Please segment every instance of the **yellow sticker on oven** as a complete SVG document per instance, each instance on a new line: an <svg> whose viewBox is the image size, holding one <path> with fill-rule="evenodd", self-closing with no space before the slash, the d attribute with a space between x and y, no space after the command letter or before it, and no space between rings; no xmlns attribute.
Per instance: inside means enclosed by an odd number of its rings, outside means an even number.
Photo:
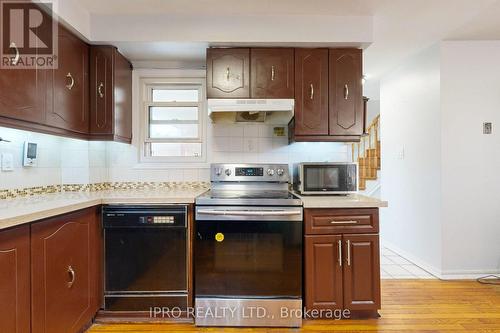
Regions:
<svg viewBox="0 0 500 333"><path fill-rule="evenodd" d="M218 242L222 242L224 239L224 234L222 233L216 233L215 236L215 240Z"/></svg>

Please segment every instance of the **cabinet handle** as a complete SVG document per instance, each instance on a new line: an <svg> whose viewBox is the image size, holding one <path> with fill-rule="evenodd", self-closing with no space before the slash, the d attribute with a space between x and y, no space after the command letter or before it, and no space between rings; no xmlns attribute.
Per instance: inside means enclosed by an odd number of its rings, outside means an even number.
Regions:
<svg viewBox="0 0 500 333"><path fill-rule="evenodd" d="M75 281L76 275L75 271L74 270L71 265L69 265L67 271L70 277L70 281L67 283L67 287L70 288L71 288Z"/></svg>
<svg viewBox="0 0 500 333"><path fill-rule="evenodd" d="M343 221L339 221L333 220L329 222L331 223L329 224L356 224L359 222L354 220Z"/></svg>
<svg viewBox="0 0 500 333"><path fill-rule="evenodd" d="M230 79L230 69L228 66L226 69L226 80L229 81Z"/></svg>
<svg viewBox="0 0 500 333"><path fill-rule="evenodd" d="M12 58L11 63L14 67L15 66L18 64L20 57L19 49L18 48L15 42L11 42L9 47L14 49L15 51L15 55L13 59Z"/></svg>
<svg viewBox="0 0 500 333"><path fill-rule="evenodd" d="M97 91L98 89L98 94L100 98L103 98L104 96L103 90L102 90L104 87L104 85L102 81L99 85Z"/></svg>
<svg viewBox="0 0 500 333"><path fill-rule="evenodd" d="M73 78L71 73L68 73L66 76L66 78L70 79L70 83L66 85L66 87L69 91L70 90L74 87L75 82L74 78Z"/></svg>
<svg viewBox="0 0 500 333"><path fill-rule="evenodd" d="M347 249L347 262L348 266L351 266L351 253L350 244L350 240L348 240L346 241Z"/></svg>
<svg viewBox="0 0 500 333"><path fill-rule="evenodd" d="M338 240L338 258L339 266L342 266L342 241L340 240Z"/></svg>
<svg viewBox="0 0 500 333"><path fill-rule="evenodd" d="M274 81L275 77L275 67L273 66L271 66L271 81Z"/></svg>
<svg viewBox="0 0 500 333"><path fill-rule="evenodd" d="M313 100L314 96L314 87L312 83L310 85L310 99Z"/></svg>
<svg viewBox="0 0 500 333"><path fill-rule="evenodd" d="M349 88L347 84L345 84L344 87L344 99L347 100L349 96Z"/></svg>

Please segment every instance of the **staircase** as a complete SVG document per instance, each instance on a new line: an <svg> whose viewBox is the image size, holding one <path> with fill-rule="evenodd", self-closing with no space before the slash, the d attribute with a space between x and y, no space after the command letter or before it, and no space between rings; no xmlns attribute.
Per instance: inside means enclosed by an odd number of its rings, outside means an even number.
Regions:
<svg viewBox="0 0 500 333"><path fill-rule="evenodd" d="M367 182L372 181L376 181L378 178L378 171L380 170L381 164L380 160L381 152L379 132L380 126L380 116L378 115L366 129L366 134L361 139L359 143L352 143L352 158L354 162L358 162L359 168L359 190L363 191L367 190Z"/></svg>

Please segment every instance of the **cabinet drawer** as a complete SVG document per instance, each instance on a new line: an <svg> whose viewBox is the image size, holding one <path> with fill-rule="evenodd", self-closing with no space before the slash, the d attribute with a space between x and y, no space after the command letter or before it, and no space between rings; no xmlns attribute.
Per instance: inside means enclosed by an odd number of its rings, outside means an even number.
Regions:
<svg viewBox="0 0 500 333"><path fill-rule="evenodd" d="M379 225L378 208L363 208L359 209L304 209L305 221L305 234L331 234L354 233L378 233L379 229Z"/></svg>

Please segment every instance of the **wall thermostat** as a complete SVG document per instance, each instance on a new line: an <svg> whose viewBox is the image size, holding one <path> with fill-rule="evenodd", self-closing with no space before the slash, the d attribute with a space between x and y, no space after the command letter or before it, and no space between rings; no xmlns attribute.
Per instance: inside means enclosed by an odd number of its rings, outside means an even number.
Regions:
<svg viewBox="0 0 500 333"><path fill-rule="evenodd" d="M23 165L26 167L32 167L37 165L37 143L27 142L27 140L24 144Z"/></svg>

